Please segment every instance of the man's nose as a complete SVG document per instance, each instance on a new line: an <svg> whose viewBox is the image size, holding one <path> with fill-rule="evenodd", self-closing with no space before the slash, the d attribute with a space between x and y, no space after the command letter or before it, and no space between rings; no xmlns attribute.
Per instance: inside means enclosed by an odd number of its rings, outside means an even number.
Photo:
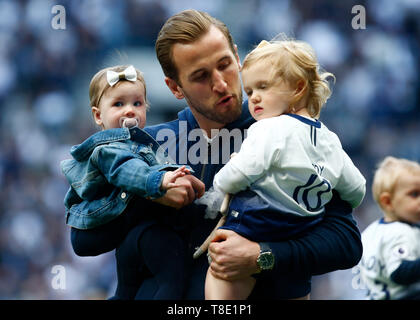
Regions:
<svg viewBox="0 0 420 320"><path fill-rule="evenodd" d="M213 75L212 80L213 90L218 92L223 93L225 92L227 87L227 83L224 78L221 72L219 71L215 71Z"/></svg>

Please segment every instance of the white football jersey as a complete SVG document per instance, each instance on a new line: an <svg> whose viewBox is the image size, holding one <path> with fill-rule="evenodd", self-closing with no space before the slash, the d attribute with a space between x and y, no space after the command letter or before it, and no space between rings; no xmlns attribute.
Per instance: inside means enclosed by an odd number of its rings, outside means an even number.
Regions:
<svg viewBox="0 0 420 320"><path fill-rule="evenodd" d="M420 228L404 223L396 221L387 223L380 219L369 225L362 233L363 255L359 265L361 278L364 285L368 288L367 298L376 300L389 299L402 299L407 296L420 290L420 281L416 283L406 286L395 283L390 279L391 274L397 269L403 260L415 260L420 257Z"/></svg>
<svg viewBox="0 0 420 320"><path fill-rule="evenodd" d="M214 187L226 193L234 194L249 187L262 198L282 211L302 216L318 215L324 211L324 205L329 202L332 197L332 189L338 191L342 199L349 202L353 208L360 204L365 194L365 179L342 148L339 138L318 120L290 114L259 120L251 126L238 154L229 161L216 175L214 181Z"/></svg>

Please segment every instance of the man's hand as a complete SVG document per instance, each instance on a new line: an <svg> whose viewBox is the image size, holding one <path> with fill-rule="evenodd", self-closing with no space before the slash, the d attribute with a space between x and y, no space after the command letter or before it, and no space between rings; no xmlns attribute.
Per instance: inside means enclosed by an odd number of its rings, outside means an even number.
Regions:
<svg viewBox="0 0 420 320"><path fill-rule="evenodd" d="M154 200L152 200L163 205L168 206L179 209L189 204L194 201L196 197L199 198L203 195L205 191L205 187L204 183L192 175L185 175L176 179L177 186L172 188L168 189L164 196Z"/></svg>
<svg viewBox="0 0 420 320"><path fill-rule="evenodd" d="M210 245L208 251L212 260L210 267L210 271L214 277L230 281L233 280L249 276L259 271L259 269L256 262L260 252L260 247L258 243L249 240L230 230L218 229L216 232L214 240Z"/></svg>

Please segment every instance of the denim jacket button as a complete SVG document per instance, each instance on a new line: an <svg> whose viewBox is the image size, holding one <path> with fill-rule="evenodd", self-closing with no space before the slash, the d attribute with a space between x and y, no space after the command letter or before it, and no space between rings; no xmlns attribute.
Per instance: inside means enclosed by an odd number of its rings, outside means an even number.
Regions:
<svg viewBox="0 0 420 320"><path fill-rule="evenodd" d="M124 199L126 198L126 193L124 192L121 193L121 198Z"/></svg>

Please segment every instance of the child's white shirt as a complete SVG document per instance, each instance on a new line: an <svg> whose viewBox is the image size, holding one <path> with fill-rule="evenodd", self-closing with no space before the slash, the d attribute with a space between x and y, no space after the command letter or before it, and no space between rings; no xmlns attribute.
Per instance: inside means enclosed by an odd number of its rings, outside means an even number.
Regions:
<svg viewBox="0 0 420 320"><path fill-rule="evenodd" d="M420 290L420 281L409 286L397 284L390 279L391 274L398 268L403 260L417 260L420 256L420 228L409 224L396 221L395 222L387 223L381 218L369 225L362 233L363 253L362 259L359 264L361 277L362 281L368 290L368 298L377 300L382 299L400 299Z"/></svg>
<svg viewBox="0 0 420 320"><path fill-rule="evenodd" d="M324 205L329 202L332 197L332 189L338 191L342 199L349 202L353 208L358 206L363 199L366 191L365 179L342 148L339 138L324 125L320 121L295 115L283 115L276 117L263 119L250 126L245 139L238 154L230 160L216 175L214 179L214 187L226 193L234 194L249 187L261 197L282 211L304 216L319 214L324 211Z"/></svg>

